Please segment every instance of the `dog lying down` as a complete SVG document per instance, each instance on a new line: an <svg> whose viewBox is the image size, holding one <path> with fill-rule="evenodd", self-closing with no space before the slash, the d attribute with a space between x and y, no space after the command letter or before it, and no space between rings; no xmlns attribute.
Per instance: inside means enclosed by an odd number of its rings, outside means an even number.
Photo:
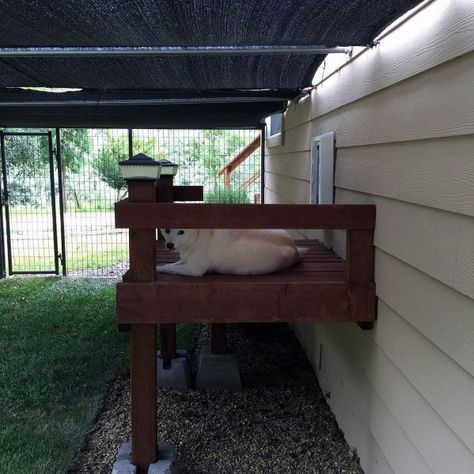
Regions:
<svg viewBox="0 0 474 474"><path fill-rule="evenodd" d="M283 230L236 230L188 229L181 230L173 229L160 229L166 241L166 247L171 251L177 251L181 254L178 262L157 267L157 272L183 275L198 276L213 272L222 274L251 275L266 274L285 269L299 261L301 253L289 235Z"/></svg>

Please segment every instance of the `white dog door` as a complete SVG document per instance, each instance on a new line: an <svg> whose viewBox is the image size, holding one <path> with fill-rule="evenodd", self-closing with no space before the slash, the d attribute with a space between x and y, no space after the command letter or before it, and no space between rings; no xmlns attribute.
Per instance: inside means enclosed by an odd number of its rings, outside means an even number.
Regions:
<svg viewBox="0 0 474 474"><path fill-rule="evenodd" d="M311 148L310 204L334 204L334 166L335 132L328 132L312 139Z"/></svg>

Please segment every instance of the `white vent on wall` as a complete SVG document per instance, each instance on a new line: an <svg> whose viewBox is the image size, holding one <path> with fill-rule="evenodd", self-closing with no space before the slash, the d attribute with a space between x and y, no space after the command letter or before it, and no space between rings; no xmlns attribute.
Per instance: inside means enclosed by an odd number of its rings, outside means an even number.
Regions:
<svg viewBox="0 0 474 474"><path fill-rule="evenodd" d="M279 113L268 117L265 119L266 127L266 146L268 147L279 146L283 145L283 114Z"/></svg>
<svg viewBox="0 0 474 474"><path fill-rule="evenodd" d="M335 132L328 132L312 139L311 146L311 167L310 190L310 204L334 204L334 162L335 136Z"/></svg>

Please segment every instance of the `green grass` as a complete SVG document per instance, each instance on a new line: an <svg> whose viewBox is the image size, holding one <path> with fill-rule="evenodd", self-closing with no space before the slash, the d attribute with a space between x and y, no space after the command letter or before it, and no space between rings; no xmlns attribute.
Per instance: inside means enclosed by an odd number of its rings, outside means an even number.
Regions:
<svg viewBox="0 0 474 474"><path fill-rule="evenodd" d="M12 278L0 283L0 426L0 472L4 474L43 473L47 474L64 473L73 463L99 411L109 384L118 373L128 369L128 335L117 331L114 316L115 285L105 281L71 281L54 278ZM185 347L190 341L191 327L183 327L179 332L178 346Z"/></svg>
<svg viewBox="0 0 474 474"><path fill-rule="evenodd" d="M98 248L98 244L94 242L90 243L78 245L72 252L72 250L67 253L67 271L70 271L86 269L94 269L107 268L120 262L128 260L129 250L128 243L116 243L107 247L101 244L102 249Z"/></svg>

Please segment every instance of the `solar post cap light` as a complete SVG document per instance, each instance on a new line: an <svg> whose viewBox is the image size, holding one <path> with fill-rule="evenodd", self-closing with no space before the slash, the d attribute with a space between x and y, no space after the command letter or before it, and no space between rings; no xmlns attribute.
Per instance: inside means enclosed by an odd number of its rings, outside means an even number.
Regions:
<svg viewBox="0 0 474 474"><path fill-rule="evenodd" d="M142 153L140 153L127 160L119 162L121 177L127 180L155 180L160 177L162 166L159 162L154 160L150 157Z"/></svg>
<svg viewBox="0 0 474 474"><path fill-rule="evenodd" d="M177 172L179 166L166 159L163 159L158 162L160 164L161 168L161 176L175 176Z"/></svg>

